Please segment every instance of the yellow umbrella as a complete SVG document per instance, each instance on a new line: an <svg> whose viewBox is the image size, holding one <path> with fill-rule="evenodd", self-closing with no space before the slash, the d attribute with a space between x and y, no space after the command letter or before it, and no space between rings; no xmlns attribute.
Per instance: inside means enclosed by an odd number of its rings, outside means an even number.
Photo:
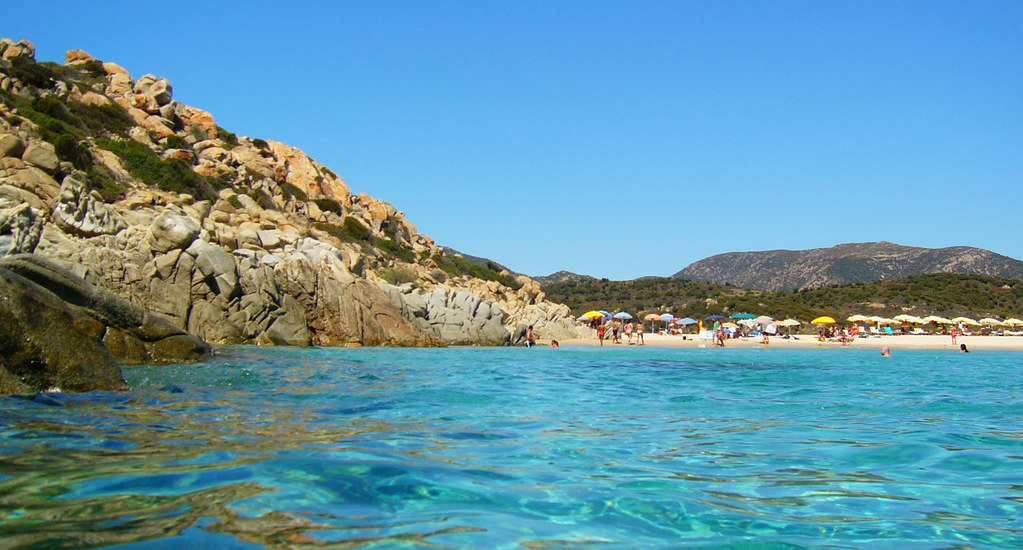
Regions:
<svg viewBox="0 0 1023 550"><path fill-rule="evenodd" d="M836 324L836 320L829 316L822 316L817 318L816 318L811 321L812 324Z"/></svg>
<svg viewBox="0 0 1023 550"><path fill-rule="evenodd" d="M604 317L603 313L599 311L590 311L580 316L582 317L591 319Z"/></svg>

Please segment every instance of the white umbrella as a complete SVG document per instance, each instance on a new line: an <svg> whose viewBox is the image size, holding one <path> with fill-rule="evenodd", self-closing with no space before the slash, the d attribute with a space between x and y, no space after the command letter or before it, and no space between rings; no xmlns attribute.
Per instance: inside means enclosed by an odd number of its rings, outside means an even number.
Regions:
<svg viewBox="0 0 1023 550"><path fill-rule="evenodd" d="M1003 325L1010 326L1018 326L1023 325L1023 320L1016 318L1010 318L1003 321Z"/></svg>
<svg viewBox="0 0 1023 550"><path fill-rule="evenodd" d="M964 317L956 317L951 320L952 323L960 323L968 325L973 325L977 326L981 323L972 319Z"/></svg>
<svg viewBox="0 0 1023 550"><path fill-rule="evenodd" d="M940 324L953 324L953 321L943 317L934 315L923 318L923 320L928 323L932 322Z"/></svg>
<svg viewBox="0 0 1023 550"><path fill-rule="evenodd" d="M990 318L983 318L979 320L979 323L985 325L1002 326L1004 323L1000 320L988 317Z"/></svg>

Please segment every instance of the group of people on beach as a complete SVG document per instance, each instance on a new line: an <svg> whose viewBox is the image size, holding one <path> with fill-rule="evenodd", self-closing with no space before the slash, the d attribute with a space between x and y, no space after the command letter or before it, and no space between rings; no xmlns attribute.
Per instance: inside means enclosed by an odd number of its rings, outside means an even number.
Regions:
<svg viewBox="0 0 1023 550"><path fill-rule="evenodd" d="M627 340L627 345L635 345L639 346L645 344L644 335L645 331L645 327L641 320L634 322L630 319L623 325L621 320L615 319L611 322L604 320L598 321L597 332L600 345L603 346L609 329L611 333L611 342L615 344L622 344L621 333L624 333ZM633 342L634 337L636 341Z"/></svg>

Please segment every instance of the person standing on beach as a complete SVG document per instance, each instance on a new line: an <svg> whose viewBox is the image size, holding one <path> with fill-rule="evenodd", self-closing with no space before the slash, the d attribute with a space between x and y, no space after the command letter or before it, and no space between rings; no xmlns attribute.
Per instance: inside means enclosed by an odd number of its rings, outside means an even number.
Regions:
<svg viewBox="0 0 1023 550"><path fill-rule="evenodd" d="M526 347L532 347L536 345L536 335L533 325L529 325L526 331L525 336L525 343Z"/></svg>
<svg viewBox="0 0 1023 550"><path fill-rule="evenodd" d="M630 319L624 326L624 330L627 340L628 345L632 345L633 331L634 327L633 323Z"/></svg>
<svg viewBox="0 0 1023 550"><path fill-rule="evenodd" d="M597 329L598 339L600 343L600 346L603 346L603 342L605 338L607 327L607 323L602 321Z"/></svg>
<svg viewBox="0 0 1023 550"><path fill-rule="evenodd" d="M635 330L637 342L637 345L645 345L644 335L645 327L642 321L638 321Z"/></svg>
<svg viewBox="0 0 1023 550"><path fill-rule="evenodd" d="M615 319L612 324L612 342L617 344L621 342L619 332L621 328L621 323L619 320Z"/></svg>
<svg viewBox="0 0 1023 550"><path fill-rule="evenodd" d="M953 345L957 345L957 337L959 333L957 326L953 326L950 331L951 340Z"/></svg>

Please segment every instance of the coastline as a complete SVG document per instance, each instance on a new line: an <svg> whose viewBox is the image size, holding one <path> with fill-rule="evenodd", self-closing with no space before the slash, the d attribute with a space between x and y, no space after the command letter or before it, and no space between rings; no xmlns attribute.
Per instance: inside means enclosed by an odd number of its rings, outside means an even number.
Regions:
<svg viewBox="0 0 1023 550"><path fill-rule="evenodd" d="M812 349L829 348L842 349L851 348L880 349L887 345L891 350L906 349L922 349L959 351L959 344L965 344L970 351L983 350L1014 351L1023 351L1023 337L1015 336L959 336L956 344L952 344L950 336L944 335L909 335L875 336L860 338L849 344L834 342L819 342L814 335L797 335L797 339L771 338L768 345L761 344L759 338L737 339L725 340L725 347L764 347L782 349L792 349L801 348ZM673 335L645 334L645 346L664 348L714 348L710 340L699 340L696 335L688 335L684 341L681 336ZM591 338L558 341L564 347L595 347L599 344L595 335ZM623 337L623 344L611 344L609 338L604 341L604 347L621 348L636 347L627 345Z"/></svg>

